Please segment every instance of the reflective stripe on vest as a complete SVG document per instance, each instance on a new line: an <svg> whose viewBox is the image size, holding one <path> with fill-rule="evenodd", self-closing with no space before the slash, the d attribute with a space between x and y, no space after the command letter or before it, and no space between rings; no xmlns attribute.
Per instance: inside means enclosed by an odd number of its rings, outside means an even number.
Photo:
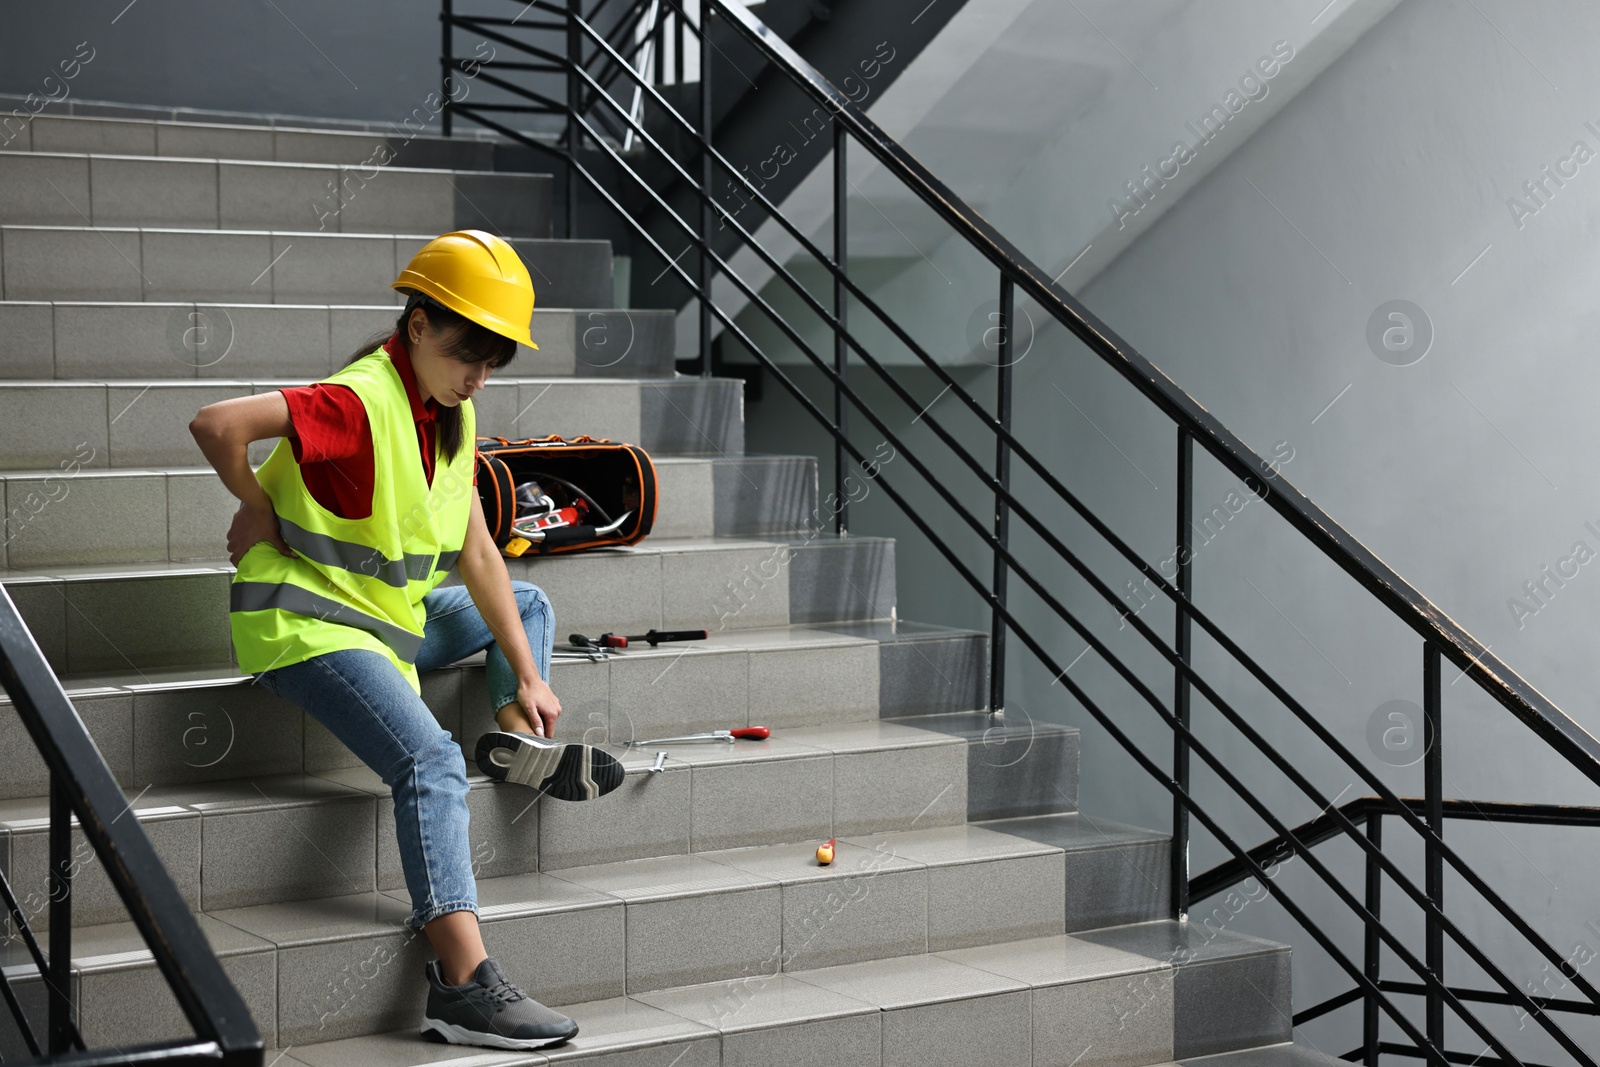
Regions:
<svg viewBox="0 0 1600 1067"><path fill-rule="evenodd" d="M312 532L281 516L279 522L284 541L302 555L326 566L341 568L366 577L374 578L396 588L405 588L409 580L424 580L433 573L435 556L422 554L406 554L403 559L389 559L376 549L353 542L340 540L330 535Z"/></svg>
<svg viewBox="0 0 1600 1067"><path fill-rule="evenodd" d="M408 663L414 662L421 647L423 638L399 627L293 584L280 583L235 582L230 586L230 611L252 611L278 609L354 627L371 633L382 641L401 659Z"/></svg>

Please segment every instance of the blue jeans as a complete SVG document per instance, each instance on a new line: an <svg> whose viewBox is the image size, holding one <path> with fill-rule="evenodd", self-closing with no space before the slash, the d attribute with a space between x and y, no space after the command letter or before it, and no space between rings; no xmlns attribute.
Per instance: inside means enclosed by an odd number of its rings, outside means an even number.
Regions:
<svg viewBox="0 0 1600 1067"><path fill-rule="evenodd" d="M463 752L388 658L366 650L340 650L265 672L256 678L264 688L306 709L384 781L391 790L402 866L413 908L409 923L416 928L448 912L478 909L469 832L466 768ZM425 597L426 618L423 643L415 664L420 672L442 667L486 649L486 681L493 711L516 699L516 677L464 585L437 588ZM529 582L511 582L528 640L541 676L548 681L554 631L553 614L547 595Z"/></svg>

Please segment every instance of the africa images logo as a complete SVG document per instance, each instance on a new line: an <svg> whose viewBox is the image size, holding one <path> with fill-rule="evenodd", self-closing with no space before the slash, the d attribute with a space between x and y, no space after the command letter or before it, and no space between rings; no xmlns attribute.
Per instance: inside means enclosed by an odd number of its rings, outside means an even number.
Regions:
<svg viewBox="0 0 1600 1067"><path fill-rule="evenodd" d="M1107 203L1120 229L1153 201L1157 192L1180 177L1183 168L1194 161L1205 146L1220 136L1228 124L1252 102L1264 99L1270 92L1270 83L1296 55L1295 49L1285 39L1272 44L1271 53L1262 56L1238 79L1237 88L1229 87L1219 103L1214 104L1195 121L1186 122L1185 126L1195 139L1193 145L1184 140L1175 141L1170 154L1153 165L1145 164L1140 173L1124 183L1127 198L1112 196Z"/></svg>

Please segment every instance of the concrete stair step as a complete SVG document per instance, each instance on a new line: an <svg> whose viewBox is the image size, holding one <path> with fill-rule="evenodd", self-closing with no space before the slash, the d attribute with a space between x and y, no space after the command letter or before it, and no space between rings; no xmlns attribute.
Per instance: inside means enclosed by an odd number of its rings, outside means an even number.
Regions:
<svg viewBox="0 0 1600 1067"><path fill-rule="evenodd" d="M1061 932L1061 853L1022 839L955 827L841 841L832 867L817 866L813 842L650 858L545 872L479 876L480 917L491 949L532 995L548 1003L601 999L752 975L767 975ZM249 1002L270 1043L289 1044L386 1030L407 1023L420 982L424 941L399 926L411 909L404 890L380 891L205 911L207 916L257 940L252 954L276 956L276 1003ZM116 936L127 923L75 931L74 956L80 968L85 1018L94 1010L92 986L108 955L127 968L126 949ZM389 987L330 1012L328 989L341 993L339 975L382 949L390 945L394 960L375 981ZM155 1015L149 1003L129 1006L126 990L115 1003ZM973 907L991 893L1001 908Z"/></svg>
<svg viewBox="0 0 1600 1067"><path fill-rule="evenodd" d="M1078 730L1051 723L993 717L985 710L887 717L882 720L933 731L964 739L968 744L968 820L975 821L1016 818L1075 811L1078 797L1079 737ZM929 657L926 661L927 670L935 675L956 670L947 653L944 663ZM939 649L951 651L948 643L925 646L930 654Z"/></svg>
<svg viewBox="0 0 1600 1067"><path fill-rule="evenodd" d="M34 152L0 154L0 217L13 224L80 226L138 226L232 230L307 230L325 233L438 233L467 228L483 229L504 236L547 238L553 236L550 175L423 169L390 165L263 162L99 154Z"/></svg>
<svg viewBox="0 0 1600 1067"><path fill-rule="evenodd" d="M306 384L306 379L274 379L198 381L166 380L130 381L14 382L0 388L0 470L74 472L82 468L139 468L207 465L187 426L201 406L220 400ZM514 439L555 433L567 436L586 434L639 444L653 454L738 457L744 450L743 394L740 380L683 376L670 379L620 380L495 376L474 401L480 434ZM251 461L264 462L276 441L257 441L251 448Z"/></svg>
<svg viewBox="0 0 1600 1067"><path fill-rule="evenodd" d="M987 708L990 696L988 681L989 640L987 633L897 619L836 623L829 628L841 633L870 639L880 643L880 715L886 718L971 712ZM849 584L856 578L839 572L836 580ZM998 724L993 720L985 728Z"/></svg>
<svg viewBox="0 0 1600 1067"><path fill-rule="evenodd" d="M956 738L869 721L791 729L766 742L673 747L662 771L654 772L657 753L610 746L627 770L623 786L593 803L561 803L485 778L469 763L473 864L480 879L791 842L789 853L810 855L820 841L882 831L961 824L965 820L964 744ZM143 826L190 905L207 911L377 890L406 895L388 789L373 771L358 767L310 774L252 774L222 782L141 788L131 796L129 815ZM8 838L10 876L22 899L47 883L47 796L0 801L0 826ZM73 886L75 923L111 922L126 913L84 845L84 862ZM1058 876L1051 896L1058 919L1063 898ZM1056 846L1029 843L1029 850L1063 854ZM43 927L48 916L40 914L29 923Z"/></svg>
<svg viewBox="0 0 1600 1067"><path fill-rule="evenodd" d="M602 889L621 871L626 885L679 884L658 872L705 857L779 881L807 880L824 874L811 858L818 841L841 840L835 873L883 852L930 868L929 883L908 889L943 931L928 944L949 949L1042 932L1073 930L1074 903L1090 867L1106 892L1124 891L1150 904L1137 866L1108 867L1097 850L1061 846L1001 824L965 824L962 741L870 721L788 730L771 741L721 749L675 747L659 773L653 771L656 753L611 746L628 771L620 790L591 804L561 804L469 771L473 864L479 881L540 873ZM250 773L222 782L130 789L129 811L149 836L189 906L214 911L376 891L407 901L388 790L372 771L359 767L308 774ZM47 796L0 801L0 841L23 913L35 929L47 928ZM74 923L114 923L126 913L81 837L75 838ZM909 950L904 924L895 925L904 903L886 899L870 925L880 934L849 933L844 942L811 945L813 961L836 963L861 958L850 945L877 936L881 955ZM1143 920L1162 914L1165 902L1124 912ZM974 863L1024 858L1028 860L980 870Z"/></svg>
<svg viewBox="0 0 1600 1067"><path fill-rule="evenodd" d="M1060 811L1017 818L977 821L978 826L1062 848L1067 856L1066 921L1068 933L1160 919L1171 913L1170 835L1077 812L1075 789L1068 804L1062 799ZM1030 771L1019 767L1017 792L1024 798L1044 792L1034 785L1029 789Z"/></svg>
<svg viewBox="0 0 1600 1067"><path fill-rule="evenodd" d="M77 380L103 378L164 379L221 379L252 375L315 381L341 368L352 353L379 331L392 329L399 312L393 304L362 305L63 302L0 302L0 379ZM519 348L515 361L502 374L599 378L672 378L675 374L673 314L670 310L578 309L539 306L530 325L538 350Z"/></svg>
<svg viewBox="0 0 1600 1067"><path fill-rule="evenodd" d="M1152 1065L1193 1061L1219 1045L1206 1067L1318 1067L1327 1060L1288 1045L1288 947L1224 931L1195 951L1194 933L1165 922L1105 931L1091 939L1056 933L959 949L934 950L944 927L901 887L930 886L944 868L863 850L877 866L788 881L727 865L725 855L639 865L655 871L596 873L586 885L540 875L484 880L480 894L486 942L515 981L580 1022L580 1035L568 1045L533 1054L422 1045L415 1034L425 996L423 941L399 926L406 905L381 893L201 915L202 926L282 1062L317 1067L406 1063L537 1064L570 1060L659 1064L825 1063L842 1065L1003 1063ZM175 1007L126 922L78 931L74 958L85 1030L145 1041L183 1032ZM888 913L912 943L920 920L925 947L883 957L873 919ZM859 958L822 966L807 959L819 941ZM666 975L729 972L723 980L651 988ZM974 880L990 870L1050 856L970 860ZM852 931L873 939L850 944Z"/></svg>
<svg viewBox="0 0 1600 1067"><path fill-rule="evenodd" d="M151 955L131 921L92 925L74 924L74 964L70 988L78 1008L76 1022L88 1046L121 1051L131 1043L129 1034L138 1030L193 1036L165 983L154 968ZM242 990L251 990L245 997L248 1005L266 1004L266 985L275 979L267 970L277 962L261 951L268 946L262 941L201 913L195 917L232 982ZM20 938L0 942L0 963L38 1035L47 1015L45 986ZM31 1057L9 1013L0 1029L0 1053L8 1062L25 1060ZM95 1007L86 1010L82 997L86 989L93 989L101 998ZM157 1018L139 1017L141 1001L160 1013ZM118 1002L134 1004L132 1012L117 1006Z"/></svg>
<svg viewBox="0 0 1600 1067"><path fill-rule="evenodd" d="M881 664L893 646L839 634L820 626L716 632L706 643L621 652L611 660L556 659L550 682L564 703L557 738L603 745L754 724L769 726L781 741L791 728L878 720L879 707L895 698L893 677L882 673ZM335 772L361 766L315 719L226 666L210 668L69 675L62 682L114 774L131 797L148 785L169 786L272 775ZM981 817L999 804L1044 812L1072 811L1077 797L1049 780L1049 771L1077 781L1077 731L1042 723L1025 754L1015 745L1004 769L988 763L994 739L968 735L969 759L968 818ZM442 727L470 750L477 737L494 726L480 655L421 676L423 697ZM49 790L44 762L32 756L19 718L0 713L0 747L22 754L0 767L0 799L42 796ZM949 734L933 717L889 721L895 725ZM9 700L0 695L0 712L8 711Z"/></svg>
<svg viewBox="0 0 1600 1067"><path fill-rule="evenodd" d="M1175 1031L1174 1060L1200 1057L1291 1041L1292 1028L1290 947L1247 935L1210 921L1195 921L1193 915L1188 924L1166 919L1103 929L1076 935L1087 942L1165 962L1170 967Z"/></svg>
<svg viewBox="0 0 1600 1067"><path fill-rule="evenodd" d="M1285 1042L1200 1057L1188 1057L1182 1061L1183 1067L1337 1067L1348 1062L1308 1046Z"/></svg>
<svg viewBox="0 0 1600 1067"><path fill-rule="evenodd" d="M387 132L353 131L274 126L156 120L145 118L114 118L38 115L26 123L6 125L0 140L0 152L89 153L160 157L337 164L370 166L387 158L393 165L485 171L494 169L496 147L492 141L422 135L414 126L395 124Z"/></svg>
<svg viewBox="0 0 1600 1067"><path fill-rule="evenodd" d="M389 286L414 253L438 234L361 234L294 231L180 229L176 228L0 225L0 267L5 301L192 301L257 304L356 304L380 301L392 295L396 304L404 302ZM553 308L613 307L612 252L609 241L512 238L510 242L528 267L540 303Z"/></svg>
<svg viewBox="0 0 1600 1067"><path fill-rule="evenodd" d="M882 647L815 627L787 627L771 630L727 630L692 648L633 649L604 662L557 658L550 682L562 699L563 714L557 724L558 740L610 744L748 725L768 726L782 737L788 728L877 720ZM62 682L116 777L131 794L149 784L174 785L275 774L324 773L361 765L308 715L227 665L212 668L68 675ZM483 652L464 661L422 674L422 697L442 727L467 746L491 726L490 698L483 682ZM16 760L0 769L0 797L35 797L49 789L42 761ZM0 740L19 746L27 743L17 718L0 718ZM795 701L795 688L808 684L806 702Z"/></svg>
<svg viewBox="0 0 1600 1067"><path fill-rule="evenodd" d="M0 472L0 508L4 509L5 540L0 546L0 565L28 568L101 563L216 561L226 560L226 532L239 505L209 468L155 467L110 470L86 468L67 478L59 471ZM654 456L661 497L652 536L666 538L802 533L816 523L817 470L814 458L802 456L742 456L738 458Z"/></svg>
<svg viewBox="0 0 1600 1067"><path fill-rule="evenodd" d="M700 628L722 631L891 618L894 606L894 549L892 539L862 537L836 538L821 534L787 538L651 538L635 546L538 559L507 560L513 578L529 580L543 588L556 608L558 633L643 633L651 628ZM0 578L52 666L60 674L77 675L108 671L141 672L228 664L232 654L227 615L233 569L227 565L150 563L6 570Z"/></svg>

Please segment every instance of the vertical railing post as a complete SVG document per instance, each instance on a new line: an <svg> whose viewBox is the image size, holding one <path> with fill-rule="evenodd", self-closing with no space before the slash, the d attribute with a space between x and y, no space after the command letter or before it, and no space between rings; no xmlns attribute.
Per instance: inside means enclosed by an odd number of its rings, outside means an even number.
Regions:
<svg viewBox="0 0 1600 1067"><path fill-rule="evenodd" d="M1190 816L1186 801L1190 784L1190 755L1187 737L1181 730L1175 730L1173 741L1173 781L1179 791L1173 796L1172 835L1170 850L1171 880L1171 908L1174 920L1186 922L1189 903L1189 852ZM1191 518L1193 506L1193 438L1181 425L1177 432L1176 511L1176 556L1178 563L1176 587L1186 600L1192 595L1191 542ZM1191 657L1191 621L1183 601L1175 603L1175 651L1182 665L1189 666ZM1175 666L1174 697L1174 717L1186 729L1191 723L1191 684L1183 671Z"/></svg>
<svg viewBox="0 0 1600 1067"><path fill-rule="evenodd" d="M1381 971L1380 933L1382 872L1375 853L1369 852L1366 858L1365 906L1371 917L1366 923L1364 951L1364 975L1375 988L1379 984ZM1363 1046L1365 1067L1377 1067L1379 1060L1379 998L1375 989L1367 989L1363 999ZM1382 811L1369 812L1366 821L1366 836L1376 851L1382 849Z"/></svg>
<svg viewBox="0 0 1600 1067"><path fill-rule="evenodd" d="M1430 641L1424 648L1424 789L1427 824L1441 842L1444 828L1443 805L1441 653ZM1426 1034L1436 1053L1429 1062L1445 1067L1442 1051L1444 1047L1444 999L1439 986L1430 984L1426 997ZM1426 967L1438 983L1444 983L1444 944L1442 923L1431 911L1426 920ZM1426 894L1431 904L1443 912L1443 859L1439 845L1430 838L1425 853Z"/></svg>
<svg viewBox="0 0 1600 1067"><path fill-rule="evenodd" d="M990 655L990 715L1004 715L1007 626L1001 612L1006 608L1008 567L1001 554L1009 545L1009 505L1004 494L1010 490L1010 448L1005 436L996 436L995 477L1001 491L995 495L994 533L997 544L993 554L993 601ZM1015 340L1013 328L1014 306L1014 284L1008 276L1002 275L999 294L1000 330L998 348L997 404L996 417L1002 429L1009 435L1012 421L1012 366Z"/></svg>
<svg viewBox="0 0 1600 1067"><path fill-rule="evenodd" d="M453 0L442 0L441 13L441 120L443 137L453 137L453 117L450 104L451 100L450 86L453 69Z"/></svg>
<svg viewBox="0 0 1600 1067"><path fill-rule="evenodd" d="M842 538L848 531L848 497L845 486L847 459L845 444L847 429L847 414L841 385L847 373L848 349L844 334L847 316L846 293L844 279L847 269L847 154L848 136L842 124L835 119L833 129L834 258L836 271L834 277L834 313L838 323L835 333L834 365L838 380L834 386L834 420L840 434L835 439L835 491L837 502L835 533Z"/></svg>
<svg viewBox="0 0 1600 1067"><path fill-rule="evenodd" d="M711 288L712 272L711 251L712 231L713 159L712 44L710 40L712 11L709 0L699 0L700 12L700 118L699 129L702 143L700 154L700 184L701 194L699 232L701 244L698 278L700 293L699 314L700 373L703 378L711 377Z"/></svg>
<svg viewBox="0 0 1600 1067"><path fill-rule="evenodd" d="M48 907L50 922L47 985L47 1014L48 1046L51 1054L65 1053L72 1046L74 1029L74 1004L71 964L71 898L72 882L71 853L72 849L71 830L72 814L65 787L60 775L52 773L50 798Z"/></svg>
<svg viewBox="0 0 1600 1067"><path fill-rule="evenodd" d="M577 235L577 185L576 167L580 137L578 117L581 106L582 83L578 72L582 63L582 34L577 20L582 14L582 0L568 0L567 49L569 64L567 79L567 128L566 145L568 160L566 179L566 206L565 237L573 240Z"/></svg>
<svg viewBox="0 0 1600 1067"><path fill-rule="evenodd" d="M666 64L665 51L667 38L664 24L665 14L665 6L658 3L655 8L656 16L651 34L652 42L649 78L654 86L665 85L664 73ZM644 76L644 71L640 70L641 76Z"/></svg>
<svg viewBox="0 0 1600 1067"><path fill-rule="evenodd" d="M680 6L674 18L675 54L673 69L673 84L681 86L687 82L684 68L685 52L685 33L686 13Z"/></svg>

